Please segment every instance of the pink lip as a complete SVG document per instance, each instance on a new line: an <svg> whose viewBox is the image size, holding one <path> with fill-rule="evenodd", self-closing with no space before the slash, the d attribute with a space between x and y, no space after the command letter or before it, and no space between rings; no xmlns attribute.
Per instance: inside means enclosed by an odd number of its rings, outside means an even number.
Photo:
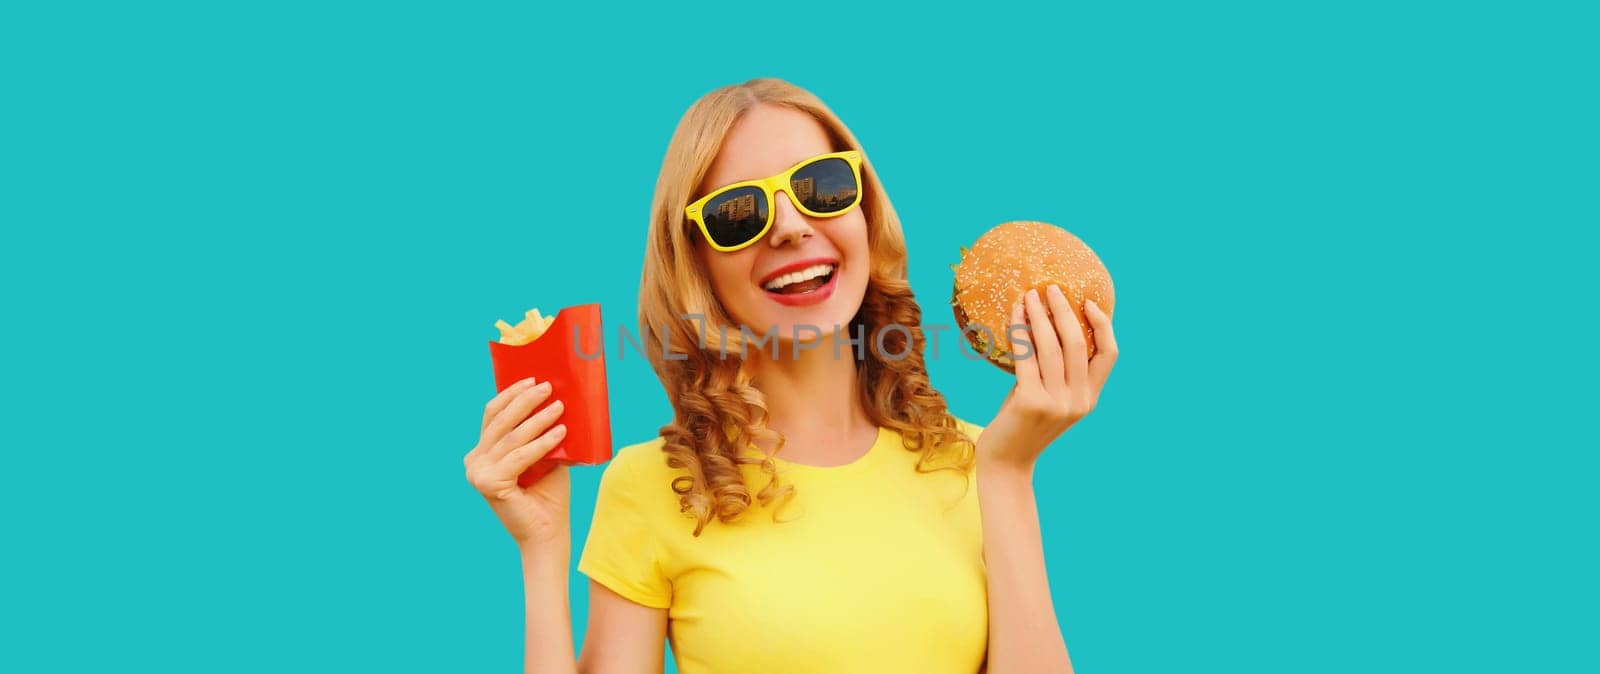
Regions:
<svg viewBox="0 0 1600 674"><path fill-rule="evenodd" d="M809 292L794 294L780 294L763 289L764 293L770 298L782 304L790 306L805 306L820 303L828 299L836 288L839 278L837 266L834 273L825 285Z"/></svg>
<svg viewBox="0 0 1600 674"><path fill-rule="evenodd" d="M833 258L811 258L788 264L771 271L757 282L758 287L763 287L772 280L783 274L804 269L819 264L829 264L835 267L837 273L838 260Z"/></svg>

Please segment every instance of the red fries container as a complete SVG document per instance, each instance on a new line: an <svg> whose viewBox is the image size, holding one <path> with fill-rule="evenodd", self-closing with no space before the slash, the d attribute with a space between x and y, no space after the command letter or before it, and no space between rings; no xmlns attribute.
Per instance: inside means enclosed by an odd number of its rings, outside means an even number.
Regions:
<svg viewBox="0 0 1600 674"><path fill-rule="evenodd" d="M560 309L548 330L532 342L521 345L506 345L492 340L489 344L497 393L527 377L552 384L552 392L546 404L560 399L566 408L557 422L567 425L567 434L560 444L519 476L518 485L525 488L543 477L559 463L600 465L612 457L608 393L606 378L600 304L585 304Z"/></svg>

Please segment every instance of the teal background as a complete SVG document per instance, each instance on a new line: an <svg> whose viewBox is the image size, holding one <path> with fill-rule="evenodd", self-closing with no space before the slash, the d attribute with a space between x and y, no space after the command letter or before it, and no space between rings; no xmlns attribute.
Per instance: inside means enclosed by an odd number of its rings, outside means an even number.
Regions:
<svg viewBox="0 0 1600 674"><path fill-rule="evenodd" d="M703 92L756 76L782 76L819 94L861 138L907 228L913 282L929 322L950 322L944 303L957 247L1003 219L1034 218L1066 226L1093 245L1116 277L1120 361L1097 411L1046 452L1037 476L1052 593L1079 672L1596 671L1593 253L1597 215L1595 14L1576 3L1094 3L862 9L839 5L533 7L531 3L13 3L0 10L0 274L4 287L2 671L514 671L521 665L522 589L516 551L461 470L492 385L486 347L495 317L596 300L611 320L634 321L643 230L658 166L677 117ZM670 412L645 361L609 363L618 444L651 438ZM958 414L987 424L1006 389L1003 375L946 352L929 369ZM586 533L599 469L575 473L575 547ZM574 574L574 621L586 620L584 578Z"/></svg>

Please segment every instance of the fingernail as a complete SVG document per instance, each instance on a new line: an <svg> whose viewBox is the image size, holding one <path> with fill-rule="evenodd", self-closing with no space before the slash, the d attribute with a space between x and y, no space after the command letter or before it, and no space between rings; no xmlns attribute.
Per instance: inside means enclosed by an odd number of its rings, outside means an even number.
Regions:
<svg viewBox="0 0 1600 674"><path fill-rule="evenodd" d="M535 378L529 376L517 384L523 387L527 387L535 384L536 382Z"/></svg>
<svg viewBox="0 0 1600 674"><path fill-rule="evenodd" d="M548 391L551 387L550 383L548 381L539 383L535 388L542 392Z"/></svg>
<svg viewBox="0 0 1600 674"><path fill-rule="evenodd" d="M558 424L551 429L551 434L558 437L563 437L567 432L567 427L563 424Z"/></svg>
<svg viewBox="0 0 1600 674"><path fill-rule="evenodd" d="M1085 302L1088 307L1098 310L1099 308L1097 304L1092 300L1086 300Z"/></svg>
<svg viewBox="0 0 1600 674"><path fill-rule="evenodd" d="M1039 300L1039 295L1036 289L1030 289L1028 292L1028 296L1032 299Z"/></svg>

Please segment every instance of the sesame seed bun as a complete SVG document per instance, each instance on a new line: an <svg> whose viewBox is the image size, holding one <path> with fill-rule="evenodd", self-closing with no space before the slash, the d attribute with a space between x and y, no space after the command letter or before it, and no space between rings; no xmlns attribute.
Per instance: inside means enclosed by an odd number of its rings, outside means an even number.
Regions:
<svg viewBox="0 0 1600 674"><path fill-rule="evenodd" d="M1109 272L1093 251L1077 237L1060 227L1037 221L1012 221L996 226L981 236L970 249L963 247L961 261L952 266L955 278L952 306L957 323L977 353L981 353L1002 370L1014 373L1010 340L1006 328L1010 323L1011 307L1030 289L1038 289L1048 309L1048 299L1044 294L1049 285L1058 284L1078 315L1091 359L1096 351L1092 330L1083 312L1085 300L1093 299L1109 317L1114 309L1114 291Z"/></svg>

